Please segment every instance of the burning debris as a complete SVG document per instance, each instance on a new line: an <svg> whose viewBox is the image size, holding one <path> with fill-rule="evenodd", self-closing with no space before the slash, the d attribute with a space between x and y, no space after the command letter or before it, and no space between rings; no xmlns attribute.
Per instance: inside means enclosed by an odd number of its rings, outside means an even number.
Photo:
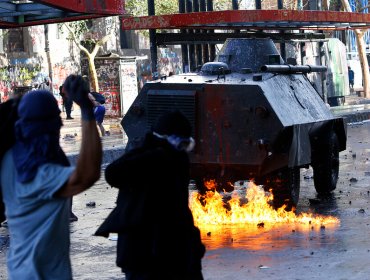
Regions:
<svg viewBox="0 0 370 280"><path fill-rule="evenodd" d="M318 226L324 229L326 225L332 224L336 225L340 223L339 219L335 217L318 215L307 213L303 213L297 214L293 211L287 211L285 205L275 210L272 205L273 195L269 192L265 192L262 186L258 186L252 182L244 182L243 185L235 185L233 193L220 193L212 189L212 185L214 185L214 181L205 182L208 190L203 196L197 192L193 192L190 201L190 207L193 213L195 221L198 226L205 225L231 225L244 224L255 225L259 228L263 228L267 225L282 224L304 224L314 226ZM225 202L225 196L231 197Z"/></svg>

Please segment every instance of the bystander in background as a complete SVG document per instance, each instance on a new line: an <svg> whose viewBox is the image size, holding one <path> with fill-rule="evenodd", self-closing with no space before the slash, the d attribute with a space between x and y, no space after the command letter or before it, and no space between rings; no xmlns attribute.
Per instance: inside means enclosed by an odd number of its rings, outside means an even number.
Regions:
<svg viewBox="0 0 370 280"><path fill-rule="evenodd" d="M105 130L103 123L105 115L105 107L96 100L95 96L100 93L91 92L90 94L89 92L89 97L92 102L94 106L94 114L96 122L100 130L102 138L104 136L109 136L110 134L110 132Z"/></svg>
<svg viewBox="0 0 370 280"><path fill-rule="evenodd" d="M355 77L354 71L350 68L352 67L348 66L348 76L349 80L350 90L353 91L354 83L354 75Z"/></svg>
<svg viewBox="0 0 370 280"><path fill-rule="evenodd" d="M63 106L65 110L66 114L66 118L67 120L71 120L74 119L71 115L72 110L73 102L71 98L67 96L68 95L64 92L63 85L59 87L59 94L61 95L63 103Z"/></svg>

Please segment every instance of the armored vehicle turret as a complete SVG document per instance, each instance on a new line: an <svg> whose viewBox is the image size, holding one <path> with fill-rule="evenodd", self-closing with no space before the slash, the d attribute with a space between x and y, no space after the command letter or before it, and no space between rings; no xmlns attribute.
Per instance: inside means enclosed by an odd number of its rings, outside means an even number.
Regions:
<svg viewBox="0 0 370 280"><path fill-rule="evenodd" d="M229 183L244 179L253 179L273 192L277 206L284 204L293 205L298 204L300 184L300 168L313 166L315 188L319 194L329 193L336 188L339 165L339 152L346 148L346 126L342 118L334 117L326 104L307 78L305 74L313 71L324 72L326 67L316 66L295 66L285 64L271 39L228 39L214 62L206 63L199 73L189 73L167 77L146 84L122 120L122 125L129 139L129 146L142 138L159 116L165 111L180 110L191 121L193 128L193 135L196 142L195 150L191 154L191 176L202 189L204 180L215 179L221 189L230 188Z"/></svg>

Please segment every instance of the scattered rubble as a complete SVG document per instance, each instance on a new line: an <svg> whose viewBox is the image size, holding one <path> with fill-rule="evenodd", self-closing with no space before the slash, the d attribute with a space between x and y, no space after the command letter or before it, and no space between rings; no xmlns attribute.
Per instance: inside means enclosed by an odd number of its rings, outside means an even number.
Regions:
<svg viewBox="0 0 370 280"><path fill-rule="evenodd" d="M63 140L68 140L66 141L70 140L74 140L75 138L76 135L77 137L77 133L73 134L75 135L71 134L65 134L65 137L64 135Z"/></svg>
<svg viewBox="0 0 370 280"><path fill-rule="evenodd" d="M270 267L262 265L259 265L258 268L261 269L269 269Z"/></svg>
<svg viewBox="0 0 370 280"><path fill-rule="evenodd" d="M258 223L257 226L259 228L264 228L264 224L265 226L264 222L260 222L262 223Z"/></svg>
<svg viewBox="0 0 370 280"><path fill-rule="evenodd" d="M96 203L93 201L89 201L91 202L86 203L86 207L96 208L94 207L96 207Z"/></svg>

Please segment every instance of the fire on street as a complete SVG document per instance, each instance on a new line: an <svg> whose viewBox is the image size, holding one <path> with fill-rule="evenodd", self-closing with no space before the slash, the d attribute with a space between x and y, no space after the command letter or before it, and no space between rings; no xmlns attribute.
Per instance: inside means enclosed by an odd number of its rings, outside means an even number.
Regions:
<svg viewBox="0 0 370 280"><path fill-rule="evenodd" d="M362 125L353 125L348 127L348 149L341 153L340 177L337 188L330 197L317 197L313 184L312 169L301 171L301 189L300 200L296 212L298 218L300 213L311 213L317 217L332 217L338 219L341 223L326 223L320 220L316 224L312 218L303 223L289 222L285 220L279 223L269 223L267 219L258 219L242 227L233 225L204 225L198 222L202 232L202 238L208 250L203 261L203 272L206 280L253 279L284 280L288 279L369 279L370 271L369 261L370 255L370 206L370 167L370 122ZM115 241L91 236L98 226L114 206L117 190L110 188L102 179L97 185L74 199L74 212L79 217L79 221L71 224L71 251L74 279L124 279L120 271L115 265ZM0 227L0 279L7 279L5 259L8 231ZM96 208L87 208L85 204L91 201L96 202Z"/></svg>

